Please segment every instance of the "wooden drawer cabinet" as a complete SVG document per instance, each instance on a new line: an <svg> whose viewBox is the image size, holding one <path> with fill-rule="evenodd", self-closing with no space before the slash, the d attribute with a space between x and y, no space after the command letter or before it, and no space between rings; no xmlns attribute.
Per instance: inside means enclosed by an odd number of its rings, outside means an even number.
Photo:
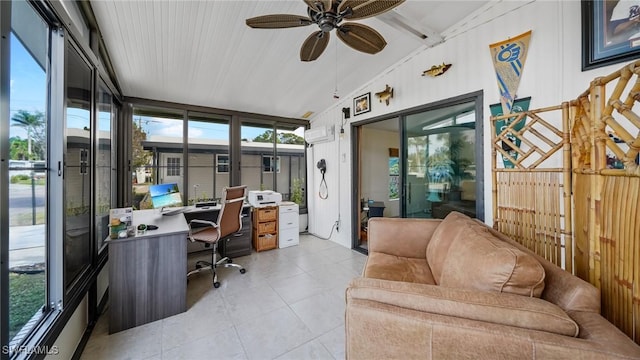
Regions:
<svg viewBox="0 0 640 360"><path fill-rule="evenodd" d="M278 207L273 207L255 208L254 210L257 214L257 221L259 222L263 222L276 221L278 218Z"/></svg>
<svg viewBox="0 0 640 360"><path fill-rule="evenodd" d="M276 230L276 222L274 221L268 221L270 222L260 223L258 225L258 232L262 234L270 233L274 233Z"/></svg>
<svg viewBox="0 0 640 360"><path fill-rule="evenodd" d="M257 252L278 248L278 209L277 205L272 207L258 207L253 209L252 233L253 245Z"/></svg>

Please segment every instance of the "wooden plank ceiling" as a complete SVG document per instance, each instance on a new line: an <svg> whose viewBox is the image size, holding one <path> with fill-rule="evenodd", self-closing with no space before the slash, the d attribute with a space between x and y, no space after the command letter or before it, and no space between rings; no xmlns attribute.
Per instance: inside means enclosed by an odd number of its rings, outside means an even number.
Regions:
<svg viewBox="0 0 640 360"><path fill-rule="evenodd" d="M287 14L306 15L307 5L301 0L167 1L90 1L121 87L125 96L137 97L286 117L300 118L307 110L318 114L335 103L334 94L345 97L411 53L432 44L391 23L388 19L373 18L357 21L372 27L384 36L388 44L383 51L375 55L364 54L351 49L341 42L332 30L330 44L317 61L302 63L299 59L300 46L309 34L317 30L317 25L285 29L252 29L245 25L245 19L261 15L283 13ZM437 35L450 28L489 1L425 1L409 0L397 7L392 15L405 20L423 32Z"/></svg>

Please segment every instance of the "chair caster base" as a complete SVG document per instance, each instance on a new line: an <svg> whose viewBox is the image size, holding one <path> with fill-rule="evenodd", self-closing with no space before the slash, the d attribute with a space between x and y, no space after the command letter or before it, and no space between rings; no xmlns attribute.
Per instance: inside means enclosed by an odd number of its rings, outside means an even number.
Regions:
<svg viewBox="0 0 640 360"><path fill-rule="evenodd" d="M247 271L243 268L239 270L241 274L247 273L245 272Z"/></svg>
<svg viewBox="0 0 640 360"><path fill-rule="evenodd" d="M221 282L214 282L213 284L214 288L219 288L221 284L219 283Z"/></svg>
<svg viewBox="0 0 640 360"><path fill-rule="evenodd" d="M231 259L227 259L227 263L231 263L234 261Z"/></svg>

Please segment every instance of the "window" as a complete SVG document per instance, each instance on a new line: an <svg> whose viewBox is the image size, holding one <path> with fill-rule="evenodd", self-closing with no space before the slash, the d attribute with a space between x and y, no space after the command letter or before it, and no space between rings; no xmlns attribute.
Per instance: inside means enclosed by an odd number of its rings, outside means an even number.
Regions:
<svg viewBox="0 0 640 360"><path fill-rule="evenodd" d="M189 204L196 202L209 202L221 197L223 188L230 185L230 157L229 152L230 118L226 116L188 111L188 162L185 166L188 184L186 188Z"/></svg>
<svg viewBox="0 0 640 360"><path fill-rule="evenodd" d="M305 128L296 124L277 124L276 131L277 136L276 141L276 155L278 156L277 167L276 191L282 194L283 200L288 201L293 201L301 206L305 206L305 200L304 191L306 174L304 167L304 157L305 151L304 132Z"/></svg>
<svg viewBox="0 0 640 360"><path fill-rule="evenodd" d="M178 157L167 157L167 168L166 172L167 176L180 176L180 160L182 160Z"/></svg>
<svg viewBox="0 0 640 360"><path fill-rule="evenodd" d="M132 197L131 205L136 209L151 209L152 205L148 193L148 186L152 184L177 183L180 191L184 195L188 195L183 184L183 153L185 145L184 132L184 111L150 107L134 107L131 128Z"/></svg>
<svg viewBox="0 0 640 360"><path fill-rule="evenodd" d="M4 325L8 324L9 355L13 355L14 351L28 338L47 310L48 279L46 275L49 266L47 254L47 229L49 225L46 208L49 196L47 172L42 169L49 160L48 142L47 85L48 70L49 27L26 1L13 1L11 5L10 66L11 79L9 112L10 124L6 127L8 133L2 132L1 143L8 142L9 154L2 154L2 158L10 159L7 181L0 181L1 186L8 187L7 198L2 198L0 202L4 216L0 225L2 232L2 247L9 248L8 283L2 284L4 294L8 294L8 308L0 309ZM2 343L3 355L7 351Z"/></svg>
<svg viewBox="0 0 640 360"><path fill-rule="evenodd" d="M75 47L68 41L65 52L66 105L65 152L64 178L65 228L65 262L64 281L67 289L71 288L76 280L90 267L92 258L91 223L91 177L92 167L88 163L92 156L91 142L92 116L92 69Z"/></svg>
<svg viewBox="0 0 640 360"><path fill-rule="evenodd" d="M273 125L262 124L258 123L243 123L241 127L241 169L240 173L241 179L241 183L247 185L248 190L275 190L274 177L273 171L265 171L265 156L269 157L275 155L274 150L274 136ZM271 166L270 161L266 165L268 170Z"/></svg>
<svg viewBox="0 0 640 360"><path fill-rule="evenodd" d="M389 148L389 200L395 200L399 199L399 177L400 173L399 168L399 148Z"/></svg>
<svg viewBox="0 0 640 360"><path fill-rule="evenodd" d="M112 106L112 94L101 79L98 88L96 101L98 111L96 131L96 152L95 169L96 173L95 180L94 203L94 209L96 222L95 227L95 233L96 247L99 252L105 250L104 241L109 233L109 226L108 221L110 208L116 207L114 186L116 182L114 177L115 171L115 148L111 141L113 121L115 106Z"/></svg>
<svg viewBox="0 0 640 360"><path fill-rule="evenodd" d="M272 156L264 156L263 154L262 161L263 166L262 168L264 173L273 173L274 171L274 167L275 165L276 172L280 174L280 156L276 157L276 164L274 164L274 157Z"/></svg>
<svg viewBox="0 0 640 360"><path fill-rule="evenodd" d="M229 173L229 155L227 154L216 154L216 172L219 173Z"/></svg>

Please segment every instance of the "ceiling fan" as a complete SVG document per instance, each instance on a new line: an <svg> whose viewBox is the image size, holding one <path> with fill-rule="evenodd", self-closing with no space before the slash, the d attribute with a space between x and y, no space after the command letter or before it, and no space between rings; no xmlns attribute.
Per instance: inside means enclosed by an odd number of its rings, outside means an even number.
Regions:
<svg viewBox="0 0 640 360"><path fill-rule="evenodd" d="M304 42L300 50L300 61L314 61L321 55L326 48L330 38L330 31L336 28L336 35L346 44L356 50L370 54L375 54L381 51L386 45L385 39L375 30L365 25L353 22L341 22L345 20L357 20L375 16L388 11L404 2L406 0L303 0L307 5L308 17L288 14L278 14L259 16L246 19L246 24L250 27L271 29L307 26L316 23L320 29L309 36Z"/></svg>

